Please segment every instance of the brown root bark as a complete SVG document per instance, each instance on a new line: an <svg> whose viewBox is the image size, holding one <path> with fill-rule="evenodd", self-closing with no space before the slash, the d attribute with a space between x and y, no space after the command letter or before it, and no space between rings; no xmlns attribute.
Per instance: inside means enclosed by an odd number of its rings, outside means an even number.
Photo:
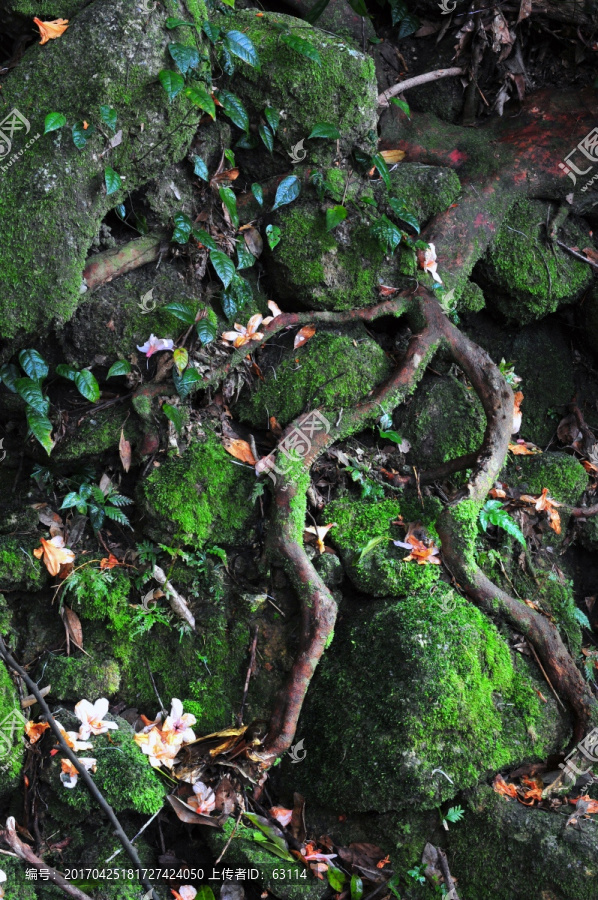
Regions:
<svg viewBox="0 0 598 900"><path fill-rule="evenodd" d="M92 291L116 278L142 266L155 261L159 258L162 244L167 239L165 234L154 234L138 238L120 247L93 256L88 260L83 273L84 282L88 289Z"/></svg>

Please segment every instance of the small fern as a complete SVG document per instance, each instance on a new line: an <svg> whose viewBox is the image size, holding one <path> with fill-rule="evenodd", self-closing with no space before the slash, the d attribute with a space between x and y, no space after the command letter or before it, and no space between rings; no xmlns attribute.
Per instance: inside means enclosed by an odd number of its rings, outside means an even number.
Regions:
<svg viewBox="0 0 598 900"><path fill-rule="evenodd" d="M525 538L520 528L511 516L506 512L501 501L492 499L486 501L479 514L479 521L482 529L485 533L489 524L500 527L517 540L522 546L526 546Z"/></svg>
<svg viewBox="0 0 598 900"><path fill-rule="evenodd" d="M129 498L120 494L110 485L106 493L97 484L82 483L78 491L70 492L64 499L60 509L66 509L75 507L80 514L89 516L90 522L95 532L99 531L106 518L126 526L131 527L128 517L122 512L121 508L134 502Z"/></svg>

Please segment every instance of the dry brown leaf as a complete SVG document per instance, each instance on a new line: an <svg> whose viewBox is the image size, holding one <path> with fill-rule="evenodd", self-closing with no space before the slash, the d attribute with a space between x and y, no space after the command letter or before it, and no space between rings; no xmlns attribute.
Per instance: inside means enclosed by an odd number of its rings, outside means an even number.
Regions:
<svg viewBox="0 0 598 900"><path fill-rule="evenodd" d="M62 566L74 562L75 555L73 551L64 547L64 540L60 535L56 535L48 541L41 537L42 547L33 550L33 554L39 559L43 558L43 562L51 576L57 576Z"/></svg>
<svg viewBox="0 0 598 900"><path fill-rule="evenodd" d="M131 465L131 445L124 435L124 429L121 429L121 433L119 443L119 456L125 473L128 473Z"/></svg>
<svg viewBox="0 0 598 900"><path fill-rule="evenodd" d="M237 459L250 465L255 466L257 462L250 447L249 443L241 439L232 439L224 437L224 448L228 453Z"/></svg>
<svg viewBox="0 0 598 900"><path fill-rule="evenodd" d="M500 774L498 774L493 781L493 790L498 793L510 798L518 799L517 789L515 784L505 782L504 777Z"/></svg>
<svg viewBox="0 0 598 900"><path fill-rule="evenodd" d="M258 259L263 250L263 240L258 230L255 227L251 226L245 230L243 236L248 250Z"/></svg>
<svg viewBox="0 0 598 900"><path fill-rule="evenodd" d="M526 18L529 17L532 11L532 0L521 0L520 9L516 25L518 24Z"/></svg>
<svg viewBox="0 0 598 900"><path fill-rule="evenodd" d="M31 721L27 721L25 725L25 733L31 744L36 743L42 736L45 731L50 728L49 722L43 722L35 723Z"/></svg>
<svg viewBox="0 0 598 900"><path fill-rule="evenodd" d="M76 613L65 605L61 609L61 616L65 626L67 638L67 655L69 655L70 646L68 641L72 640L75 645L78 649L83 650L83 637L81 621Z"/></svg>
<svg viewBox="0 0 598 900"><path fill-rule="evenodd" d="M595 263L598 263L598 252L595 248L591 247L587 247L582 250L582 253L589 259Z"/></svg>
<svg viewBox="0 0 598 900"><path fill-rule="evenodd" d="M598 474L598 465L594 464L587 460L582 460L582 465L586 471L590 474Z"/></svg>
<svg viewBox="0 0 598 900"><path fill-rule="evenodd" d="M38 509L39 522L50 528L56 528L61 530L63 527L63 521L59 515L55 512L46 504L37 504L34 508Z"/></svg>
<svg viewBox="0 0 598 900"><path fill-rule="evenodd" d="M394 287L380 284L378 287L379 294L384 297L392 296L398 293L399 289Z"/></svg>
<svg viewBox="0 0 598 900"><path fill-rule="evenodd" d="M316 331L316 327L312 325L306 325L300 329L297 333L295 337L294 344L294 350L302 346L315 335Z"/></svg>
<svg viewBox="0 0 598 900"><path fill-rule="evenodd" d="M522 442L509 443L508 448L513 455L533 455L542 453L541 449L529 442Z"/></svg>
<svg viewBox="0 0 598 900"><path fill-rule="evenodd" d="M211 179L211 184L218 184L222 183L231 182L237 179L239 175L239 168L234 168L215 175Z"/></svg>
<svg viewBox="0 0 598 900"><path fill-rule="evenodd" d="M196 813L193 809L177 797L169 794L166 798L172 807L179 820L189 824L208 825L214 827L220 827L220 819L217 817L212 817Z"/></svg>
<svg viewBox="0 0 598 900"><path fill-rule="evenodd" d="M380 154L387 164L388 165L392 165L401 161L405 156L405 151L397 149L393 149L389 150L383 150Z"/></svg>

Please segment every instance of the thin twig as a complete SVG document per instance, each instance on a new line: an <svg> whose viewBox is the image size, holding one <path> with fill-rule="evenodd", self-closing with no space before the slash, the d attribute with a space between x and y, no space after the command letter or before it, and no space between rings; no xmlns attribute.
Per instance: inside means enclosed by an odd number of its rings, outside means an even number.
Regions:
<svg viewBox="0 0 598 900"><path fill-rule="evenodd" d="M146 663L150 677L151 682L155 693L157 698L160 705L160 710L165 716L167 713L167 711L160 696L151 670L150 665L148 660L146 660Z"/></svg>
<svg viewBox="0 0 598 900"><path fill-rule="evenodd" d="M250 680L255 666L256 651L259 627L255 625L250 654L250 661L246 676L242 702L240 711L237 717L237 726L242 725L245 705L247 697Z"/></svg>
<svg viewBox="0 0 598 900"><path fill-rule="evenodd" d="M560 240L556 239L555 242L556 244L578 259L586 263L592 267L598 270L598 263L595 262L572 248L568 246Z"/></svg>
<svg viewBox="0 0 598 900"><path fill-rule="evenodd" d="M169 604L176 615L187 621L193 630L195 630L195 619L185 599L173 586L162 569L155 563L152 572L153 578L163 587Z"/></svg>
<svg viewBox="0 0 598 900"><path fill-rule="evenodd" d="M535 649L529 640L527 644L531 651L537 663L540 668L545 679L555 697L557 701L561 706L565 712L567 711L566 707L563 702L558 695L549 678L537 654Z"/></svg>
<svg viewBox="0 0 598 900"><path fill-rule="evenodd" d="M7 649L4 639L0 635L0 656L6 664L21 677L30 691L36 698L39 705L64 754L72 763L91 794L101 808L108 817L115 830L118 837L136 869L143 870L143 866L137 852L129 840L114 811L110 805L105 799L85 767L65 741L62 732L53 716L38 687L23 668L16 661ZM146 878L139 878L140 882L146 890L150 892L150 897L157 897L151 884ZM80 893L80 900L89 900L88 896Z"/></svg>
<svg viewBox="0 0 598 900"><path fill-rule="evenodd" d="M242 815L244 810L241 808L234 826L228 839L221 853L213 866L215 867L218 865L224 856L233 838L240 821Z"/></svg>
<svg viewBox="0 0 598 900"><path fill-rule="evenodd" d="M388 106L388 99L402 93L406 90L447 77L452 77L460 75L464 73L464 69L459 67L451 67L419 75L398 83L385 91L378 96L377 101L379 106Z"/></svg>
<svg viewBox="0 0 598 900"><path fill-rule="evenodd" d="M446 855L444 851L439 847L436 847L437 855L443 877L449 894L452 900L459 900L454 880L451 875Z"/></svg>

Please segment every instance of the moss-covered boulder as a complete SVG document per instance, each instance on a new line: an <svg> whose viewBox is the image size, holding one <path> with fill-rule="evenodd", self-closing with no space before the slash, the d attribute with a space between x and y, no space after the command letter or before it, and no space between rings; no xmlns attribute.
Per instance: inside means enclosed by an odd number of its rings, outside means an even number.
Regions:
<svg viewBox="0 0 598 900"><path fill-rule="evenodd" d="M549 496L556 501L571 506L575 506L586 488L589 480L588 474L577 458L564 453L554 452L548 452L530 457L517 457L510 463L506 473L509 485L525 488L527 493L539 495L544 488L548 488Z"/></svg>
<svg viewBox="0 0 598 900"><path fill-rule="evenodd" d="M82 297L82 273L87 252L107 211L122 201L126 193L162 172L167 162L183 158L194 129L177 127L184 117L187 127L203 113L181 94L171 104L157 77L160 70L171 67L167 45L174 35L163 27L167 13L184 15L183 6L174 0L157 6L151 16L145 16L128 0L115 0L109 3L85 5L59 40L29 47L17 66L10 70L3 84L4 109L18 111L20 128L14 132L12 151L0 161L1 180L0 207L3 235L0 257L0 322L5 339L46 330L52 320L67 321ZM107 196L105 185L106 141L97 127L82 150L74 145L71 128L84 120L95 126L102 125L99 112L102 105L114 108L123 141L111 151L108 164L121 176L123 189ZM66 126L44 134L44 117L52 112L65 114ZM193 43L200 39L187 28L174 39ZM81 53L94 77L81 78Z"/></svg>
<svg viewBox="0 0 598 900"><path fill-rule="evenodd" d="M301 348L286 350L273 376L270 367L265 367L265 379L259 382L253 394L239 403L237 411L241 419L257 427L265 427L270 416L274 416L283 427L304 411L318 407L332 411L350 407L390 374L391 366L380 346L368 336L364 328L360 325L348 334L320 331ZM276 354L280 359L280 349Z"/></svg>
<svg viewBox="0 0 598 900"><path fill-rule="evenodd" d="M421 227L434 216L446 210L459 196L461 189L459 178L453 169L437 166L422 165L417 163L402 163L390 173L391 183L390 196L401 200L417 219Z"/></svg>
<svg viewBox="0 0 598 900"><path fill-rule="evenodd" d="M42 563L35 559L32 554L33 550L40 545L39 539L27 535L18 536L0 536L0 590L38 590L47 582L47 573Z"/></svg>
<svg viewBox="0 0 598 900"><path fill-rule="evenodd" d="M343 611L333 642L316 673L297 731L298 739L306 735L307 756L300 766L292 766L292 783L308 796L336 811L388 811L413 807L430 808L499 768L528 760L541 759L561 746L568 728L561 718L555 700L541 703L535 689L540 684L527 661L512 651L493 623L444 583L439 582L431 588L415 591L399 600L365 601L357 612Z"/></svg>
<svg viewBox="0 0 598 900"><path fill-rule="evenodd" d="M52 20L58 18L70 18L78 13L80 9L87 5L87 0L6 0L3 11L6 14L17 14L29 18L37 16L44 20Z"/></svg>
<svg viewBox="0 0 598 900"><path fill-rule="evenodd" d="M54 654L49 654L44 664L44 679L52 688L51 694L57 701L77 703L83 697L111 697L118 691L120 684L120 671L117 663L114 659L90 658L58 656Z"/></svg>
<svg viewBox="0 0 598 900"><path fill-rule="evenodd" d="M38 900L39 895L37 894L33 883L31 879L27 879L25 875L25 863L19 859L3 854L1 868L6 875L6 881L2 886L4 890L4 900Z"/></svg>
<svg viewBox="0 0 598 900"><path fill-rule="evenodd" d="M0 796L4 797L18 786L23 763L24 749L24 720L15 687L3 661L0 665Z"/></svg>
<svg viewBox="0 0 598 900"><path fill-rule="evenodd" d="M466 900L484 900L496 896L507 896L512 900L592 900L598 895L598 867L595 849L595 825L566 825L565 810L551 811L530 808L496 793L487 785L479 787L468 802L464 819L446 835L452 874L458 879L459 896ZM569 806L566 813L573 812L573 806Z"/></svg>
<svg viewBox="0 0 598 900"><path fill-rule="evenodd" d="M576 301L592 280L592 269L556 246L552 248L546 244L546 223L550 205L540 201L525 200L514 206L507 216L478 270L492 289L486 292L490 308L496 308L508 318L523 324L540 319L564 305ZM563 241L570 246L585 246L587 236L576 223L567 220L563 227Z"/></svg>

